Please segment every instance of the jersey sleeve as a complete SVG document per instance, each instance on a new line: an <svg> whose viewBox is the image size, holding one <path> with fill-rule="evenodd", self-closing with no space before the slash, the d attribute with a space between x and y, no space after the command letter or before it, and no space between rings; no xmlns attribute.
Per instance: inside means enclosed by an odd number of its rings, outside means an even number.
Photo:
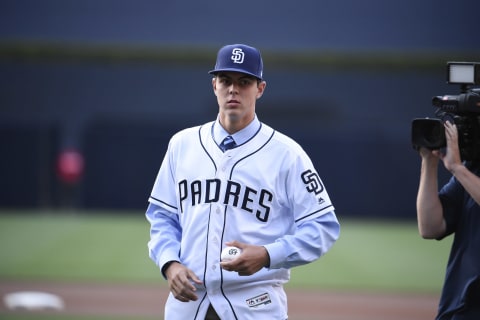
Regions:
<svg viewBox="0 0 480 320"><path fill-rule="evenodd" d="M340 225L337 219L334 208L324 184L310 159L300 146L294 144L289 147L292 151L288 164L288 175L285 183L287 192L289 210L293 214L294 224L293 233L284 235L272 243L265 245L270 257L270 269L285 268L290 268L312 262L328 252L339 236L340 230Z"/></svg>
<svg viewBox="0 0 480 320"><path fill-rule="evenodd" d="M306 220L314 218L335 210L323 182L313 165L312 161L304 151L300 149L296 157L294 158L288 178L287 187L289 194L289 201L292 207L296 223Z"/></svg>
<svg viewBox="0 0 480 320"><path fill-rule="evenodd" d="M150 202L146 212L146 217L150 224L150 240L148 243L149 255L150 257L160 269L169 261L180 261L179 257L181 236L181 228L178 219L178 215L170 212L161 207Z"/></svg>
<svg viewBox="0 0 480 320"><path fill-rule="evenodd" d="M174 154L175 136L169 141L168 149L165 155L161 165L154 183L152 191L148 200L151 203L161 207L171 212L176 212L177 208L175 188L175 179L173 174L175 161L174 160Z"/></svg>

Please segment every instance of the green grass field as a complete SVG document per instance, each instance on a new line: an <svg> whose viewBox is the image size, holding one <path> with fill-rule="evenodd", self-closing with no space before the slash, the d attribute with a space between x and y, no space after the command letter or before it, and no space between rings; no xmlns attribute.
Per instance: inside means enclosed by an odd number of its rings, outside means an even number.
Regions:
<svg viewBox="0 0 480 320"><path fill-rule="evenodd" d="M159 272L148 257L147 246L149 226L142 212L121 213L107 212L76 213L72 212L0 211L0 279L115 282L162 282ZM451 238L441 241L421 239L418 234L415 221L408 222L386 221L364 221L339 218L342 226L340 238L329 253L316 262L292 269L292 279L288 286L318 289L393 291L436 293L441 289Z"/></svg>

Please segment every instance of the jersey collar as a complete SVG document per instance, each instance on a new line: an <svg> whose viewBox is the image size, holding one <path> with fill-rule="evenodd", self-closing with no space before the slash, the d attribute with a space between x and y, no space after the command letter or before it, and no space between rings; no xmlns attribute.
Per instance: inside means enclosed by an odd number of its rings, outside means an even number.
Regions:
<svg viewBox="0 0 480 320"><path fill-rule="evenodd" d="M257 133L261 126L261 124L256 115L254 119L248 126L241 130L231 135L235 141L238 146L246 142L250 139ZM223 141L224 138L230 135L221 125L217 116L217 120L214 123L212 130L213 137L216 143L219 144Z"/></svg>

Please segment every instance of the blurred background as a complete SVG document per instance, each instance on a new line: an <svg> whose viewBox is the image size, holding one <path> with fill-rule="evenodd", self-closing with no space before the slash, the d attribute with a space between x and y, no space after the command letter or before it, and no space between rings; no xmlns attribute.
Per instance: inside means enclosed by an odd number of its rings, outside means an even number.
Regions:
<svg viewBox="0 0 480 320"><path fill-rule="evenodd" d="M90 0L1 0L0 9L0 208L29 209L75 208L87 213L105 209L120 212L143 210L171 135L178 130L215 119L217 107L208 72L213 67L217 50L225 44L244 43L260 48L264 58L267 91L256 106L260 120L296 139L310 155L334 202L339 216L415 219L415 199L418 182L419 159L410 142L411 120L418 117L433 117L432 96L459 93L461 88L446 84L446 61L480 61L478 0L416 0L386 1L376 0L220 1L166 0L162 1Z"/></svg>

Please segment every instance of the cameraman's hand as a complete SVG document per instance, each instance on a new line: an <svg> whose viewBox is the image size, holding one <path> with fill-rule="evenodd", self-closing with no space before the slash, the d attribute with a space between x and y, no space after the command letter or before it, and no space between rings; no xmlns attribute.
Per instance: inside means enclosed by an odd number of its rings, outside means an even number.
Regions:
<svg viewBox="0 0 480 320"><path fill-rule="evenodd" d="M443 161L445 168L453 173L458 166L463 166L461 159L458 140L458 131L456 125L446 121L444 124L445 128L445 132L446 140L447 144L446 153L444 154L438 150L434 151L434 153L437 153L440 159Z"/></svg>
<svg viewBox="0 0 480 320"><path fill-rule="evenodd" d="M446 121L445 126L445 132L447 144L447 150L445 155L441 155L441 158L445 166L460 183L477 204L480 205L480 177L464 166L461 159L458 141L458 131L456 125Z"/></svg>
<svg viewBox="0 0 480 320"><path fill-rule="evenodd" d="M419 149L419 153L422 159L428 161L432 161L430 160L436 161L434 160L438 161L439 159L438 150L432 150L425 147L420 147Z"/></svg>

